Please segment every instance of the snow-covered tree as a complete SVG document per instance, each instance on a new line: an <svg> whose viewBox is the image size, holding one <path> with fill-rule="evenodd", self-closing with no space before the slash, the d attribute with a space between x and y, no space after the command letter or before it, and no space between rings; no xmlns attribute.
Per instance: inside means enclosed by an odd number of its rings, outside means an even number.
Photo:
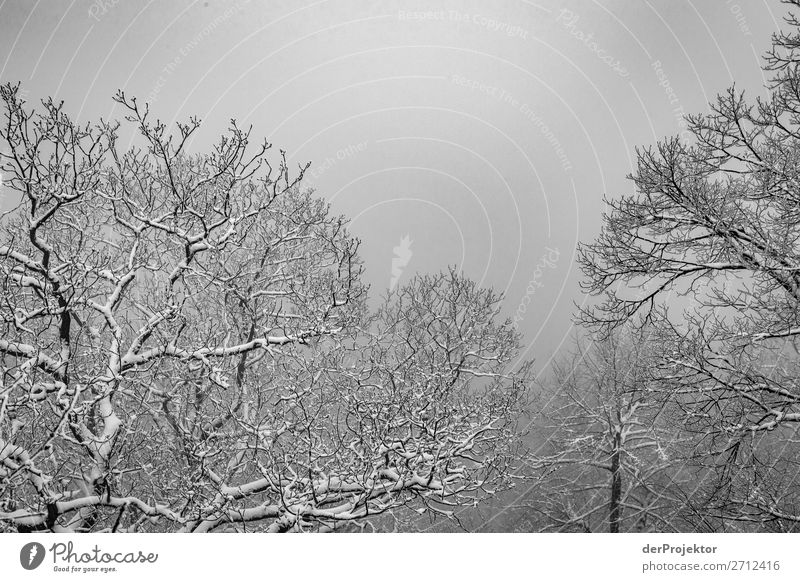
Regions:
<svg viewBox="0 0 800 582"><path fill-rule="evenodd" d="M235 125L205 155L188 151L200 122L193 118L173 132L151 116L148 108L121 93L115 97L134 136L129 150L119 147L119 124L78 125L51 99L37 112L26 107L16 86L4 85L0 92L5 109L0 134L4 195L18 194L19 206L1 218L0 247L0 529L22 531L265 531L330 530L403 508L449 516L456 506L475 503L510 484L521 452L516 420L523 409L529 365L515 366L518 339L510 322L498 320L499 297L453 272L415 279L389 294L380 310L368 312L356 241L324 202L299 188L304 167L292 178L282 154L276 167L268 163L269 144L251 145L250 132Z"/></svg>
<svg viewBox="0 0 800 582"><path fill-rule="evenodd" d="M552 375L544 384L542 410L535 425L539 440L532 458L539 477L523 505L527 529L546 531L619 532L644 531L680 531L683 497L679 484L685 477L683 456L688 443L670 408L653 384L651 366L657 357L657 344L649 334L626 327L614 331L607 339L597 342L585 337L577 338L574 350L553 365Z"/></svg>
<svg viewBox="0 0 800 582"><path fill-rule="evenodd" d="M581 247L581 262L587 277L587 291L605 295L605 301L584 311L583 321L605 331L636 318L659 326L662 356L660 385L684 411L686 428L704 437L707 466L718 474L718 481L705 498L706 516L745 521L781 522L783 530L800 521L796 487L787 489L786 470L790 481L797 479L797 432L800 421L800 364L795 345L800 336L800 75L800 20L789 14L787 31L776 34L764 65L770 79L767 97L752 100L733 88L718 97L708 113L688 116L691 140L670 139L638 152L638 169L632 177L637 193L610 199L602 233L595 242ZM788 3L795 9L800 3L795 0Z"/></svg>

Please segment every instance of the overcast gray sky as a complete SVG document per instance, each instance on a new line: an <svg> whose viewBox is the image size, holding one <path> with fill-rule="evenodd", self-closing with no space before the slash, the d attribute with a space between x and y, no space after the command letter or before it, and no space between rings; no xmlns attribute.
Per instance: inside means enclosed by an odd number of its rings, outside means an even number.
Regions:
<svg viewBox="0 0 800 582"><path fill-rule="evenodd" d="M706 110L708 101L733 82L754 94L762 92L760 60L781 20L785 8L774 0L631 0L571 1L535 0L410 2L329 0L311 2L231 1L0 0L0 81L21 81L31 103L49 94L65 101L66 109L82 121L119 116L111 95L119 88L150 102L154 113L169 123L197 114L205 127L192 146L199 152L235 118L286 151L291 161L313 163L307 182L351 219L351 231L363 240L362 254L375 295L398 279L457 265L478 281L507 293L506 314L518 319L530 355L542 370L569 335L574 302L582 302L573 249L598 234L603 196L630 192L635 148L681 131L680 114ZM7 209L11 193L0 189L0 207Z"/></svg>

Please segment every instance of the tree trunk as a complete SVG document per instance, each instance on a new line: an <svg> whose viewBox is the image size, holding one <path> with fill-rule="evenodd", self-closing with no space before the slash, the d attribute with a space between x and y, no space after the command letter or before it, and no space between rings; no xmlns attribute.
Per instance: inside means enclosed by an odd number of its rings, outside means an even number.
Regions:
<svg viewBox="0 0 800 582"><path fill-rule="evenodd" d="M614 440L611 459L611 492L609 518L609 527L611 533L619 533L621 517L621 504L622 476L620 466L621 435L617 432L614 436Z"/></svg>

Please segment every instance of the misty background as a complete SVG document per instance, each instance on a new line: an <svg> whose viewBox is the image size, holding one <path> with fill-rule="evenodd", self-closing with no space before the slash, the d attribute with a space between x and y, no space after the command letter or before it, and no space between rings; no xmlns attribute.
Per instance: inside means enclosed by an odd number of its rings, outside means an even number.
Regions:
<svg viewBox="0 0 800 582"><path fill-rule="evenodd" d="M266 137L295 167L312 162L303 182L350 219L350 231L364 242L360 250L374 297L418 272L435 272L454 264L481 284L505 292L505 310L524 335L523 359L534 358L538 372L545 375L552 358L569 348L575 304L584 303L574 249L599 233L604 195L629 194L636 148L684 131L683 114L706 111L708 102L734 82L752 97L763 93L762 53L770 47L770 35L780 27L784 8L777 2L626 1L380 2L337 0L304 3L206 0L165 2L0 0L0 82L20 82L30 104L48 96L64 101L66 111L80 122L119 118L123 113L111 98L118 88L150 104L152 114L169 125L196 115L204 122L190 149L204 152L234 117L241 127L252 125L255 142ZM0 212L14 206L15 194L0 186Z"/></svg>

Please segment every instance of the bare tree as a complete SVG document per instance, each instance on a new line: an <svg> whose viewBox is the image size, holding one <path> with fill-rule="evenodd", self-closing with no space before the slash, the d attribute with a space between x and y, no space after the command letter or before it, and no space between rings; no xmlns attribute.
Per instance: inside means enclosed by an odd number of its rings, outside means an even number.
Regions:
<svg viewBox="0 0 800 582"><path fill-rule="evenodd" d="M625 531L677 531L682 505L679 483L683 466L682 455L686 444L680 427L675 424L666 403L653 385L650 365L655 359L655 344L646 332L632 332L628 327L617 330L601 343L578 337L575 351L554 366L552 376L545 384L542 398L546 401L536 433L541 441L532 463L540 473L540 481L526 501L532 528L547 531L607 531L614 533Z"/></svg>
<svg viewBox="0 0 800 582"><path fill-rule="evenodd" d="M123 152L118 143L118 124L77 125L50 99L39 114L27 108L14 85L0 88L5 113L0 135L6 151L0 157L5 186L22 196L18 207L3 217L0 244L1 326L0 357L0 525L18 531L96 531L329 530L403 507L451 515L453 506L475 502L508 484L518 457L519 435L514 422L522 409L528 365L508 370L519 342L509 322L498 322L499 297L454 273L419 279L389 297L378 313L368 313L356 241L324 202L299 188L305 167L292 178L282 153L277 168L268 162L269 143L252 146L250 132L234 124L207 155L188 152L200 121L192 119L172 133L143 106L120 92L115 98L138 135L138 144Z"/></svg>
<svg viewBox="0 0 800 582"><path fill-rule="evenodd" d="M800 212L798 156L800 149L800 22L791 13L787 19L790 31L776 34L764 68L772 75L768 97L750 102L732 87L711 104L711 113L687 117L692 140L669 139L639 152L634 195L611 199L602 235L579 250L589 292L606 295L606 301L583 312L583 321L606 331L636 318L659 326L662 348L661 385L668 389L685 414L686 424L707 437L704 444L709 466L714 465L720 477L729 472L745 475L740 469L753 467L753 457L740 453L750 449L758 458L769 441L770 457L787 461L797 457L796 433L800 412L796 342L800 333ZM770 462L768 472L726 491L725 500L715 505L720 519L752 520L751 509L757 505L766 521L780 514L784 520L798 521L796 493L774 491L760 502L755 500L769 483L787 483L774 474L778 463ZM762 437L774 430L777 436Z"/></svg>

